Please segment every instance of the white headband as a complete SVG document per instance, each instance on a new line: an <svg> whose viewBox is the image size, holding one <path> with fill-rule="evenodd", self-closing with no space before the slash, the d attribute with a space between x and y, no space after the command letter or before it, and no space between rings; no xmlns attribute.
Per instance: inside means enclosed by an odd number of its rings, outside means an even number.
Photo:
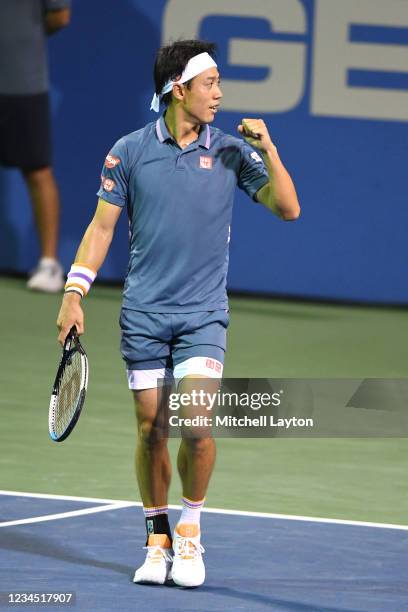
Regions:
<svg viewBox="0 0 408 612"><path fill-rule="evenodd" d="M170 80L165 85L159 94L154 93L151 104L150 109L156 112L159 112L160 102L162 96L171 91L175 83L180 84L188 81L199 74L212 67L217 67L217 65L211 56L207 52L203 52L190 59L179 80L175 81Z"/></svg>

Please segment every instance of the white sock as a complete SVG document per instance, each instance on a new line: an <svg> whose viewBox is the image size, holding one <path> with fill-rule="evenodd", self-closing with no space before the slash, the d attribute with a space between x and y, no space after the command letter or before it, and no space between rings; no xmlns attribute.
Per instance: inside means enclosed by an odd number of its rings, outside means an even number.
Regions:
<svg viewBox="0 0 408 612"><path fill-rule="evenodd" d="M194 501L189 499L185 497L182 497L182 511L181 516L178 522L184 524L200 524L200 515L206 498L198 501Z"/></svg>

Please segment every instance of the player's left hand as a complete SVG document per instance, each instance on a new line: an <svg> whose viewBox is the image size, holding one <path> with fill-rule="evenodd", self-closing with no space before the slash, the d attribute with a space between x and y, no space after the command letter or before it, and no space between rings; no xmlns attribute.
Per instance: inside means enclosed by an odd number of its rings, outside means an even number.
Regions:
<svg viewBox="0 0 408 612"><path fill-rule="evenodd" d="M265 152L275 152L277 151L276 147L272 141L265 123L262 119L243 118L238 128L239 132L250 145L259 149Z"/></svg>

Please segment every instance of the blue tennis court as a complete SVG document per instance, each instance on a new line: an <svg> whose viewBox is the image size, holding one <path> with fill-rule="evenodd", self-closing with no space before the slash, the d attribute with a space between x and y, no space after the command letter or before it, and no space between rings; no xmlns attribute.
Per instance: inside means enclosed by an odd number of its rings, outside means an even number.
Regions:
<svg viewBox="0 0 408 612"><path fill-rule="evenodd" d="M143 586L132 584L133 571L143 560L144 530L140 528L140 504L110 500L32 496L3 491L0 518L0 571L3 592L76 592L75 610L159 610L224 611L229 608L254 612L259 610L294 611L361 611L396 612L408 609L407 559L408 551L408 530L407 526L321 521L316 519L262 516L256 514L211 510L204 511L202 525L207 573L206 584L197 589L187 590L172 586ZM173 525L178 515L173 508L169 514ZM48 605L47 610L64 608ZM42 606L30 605L31 609Z"/></svg>

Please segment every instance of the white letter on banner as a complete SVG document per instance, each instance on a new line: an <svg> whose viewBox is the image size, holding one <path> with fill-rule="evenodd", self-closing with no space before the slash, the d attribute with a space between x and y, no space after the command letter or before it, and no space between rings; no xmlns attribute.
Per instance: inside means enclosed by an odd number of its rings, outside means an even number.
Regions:
<svg viewBox="0 0 408 612"><path fill-rule="evenodd" d="M231 38L229 49L229 63L247 66L268 68L268 76L260 81L229 79L222 79L222 88L224 95L221 109L230 111L269 112L283 112L291 110L299 103L303 94L306 50L304 44L300 43L247 39ZM306 20L303 6L299 0L233 0L206 0L202 2L187 0L168 0L163 19L163 41L180 38L197 38L203 19L210 16L232 16L246 18L256 17L268 20L271 30L281 33L304 34L306 30Z"/></svg>
<svg viewBox="0 0 408 612"><path fill-rule="evenodd" d="M408 72L408 46L388 44L349 42L349 33L351 24L397 27L408 27L408 2L404 0L316 0L315 7L313 76L311 112L316 115L396 120L408 120L408 92L379 88L347 87L347 73L349 69L362 69L389 72Z"/></svg>

